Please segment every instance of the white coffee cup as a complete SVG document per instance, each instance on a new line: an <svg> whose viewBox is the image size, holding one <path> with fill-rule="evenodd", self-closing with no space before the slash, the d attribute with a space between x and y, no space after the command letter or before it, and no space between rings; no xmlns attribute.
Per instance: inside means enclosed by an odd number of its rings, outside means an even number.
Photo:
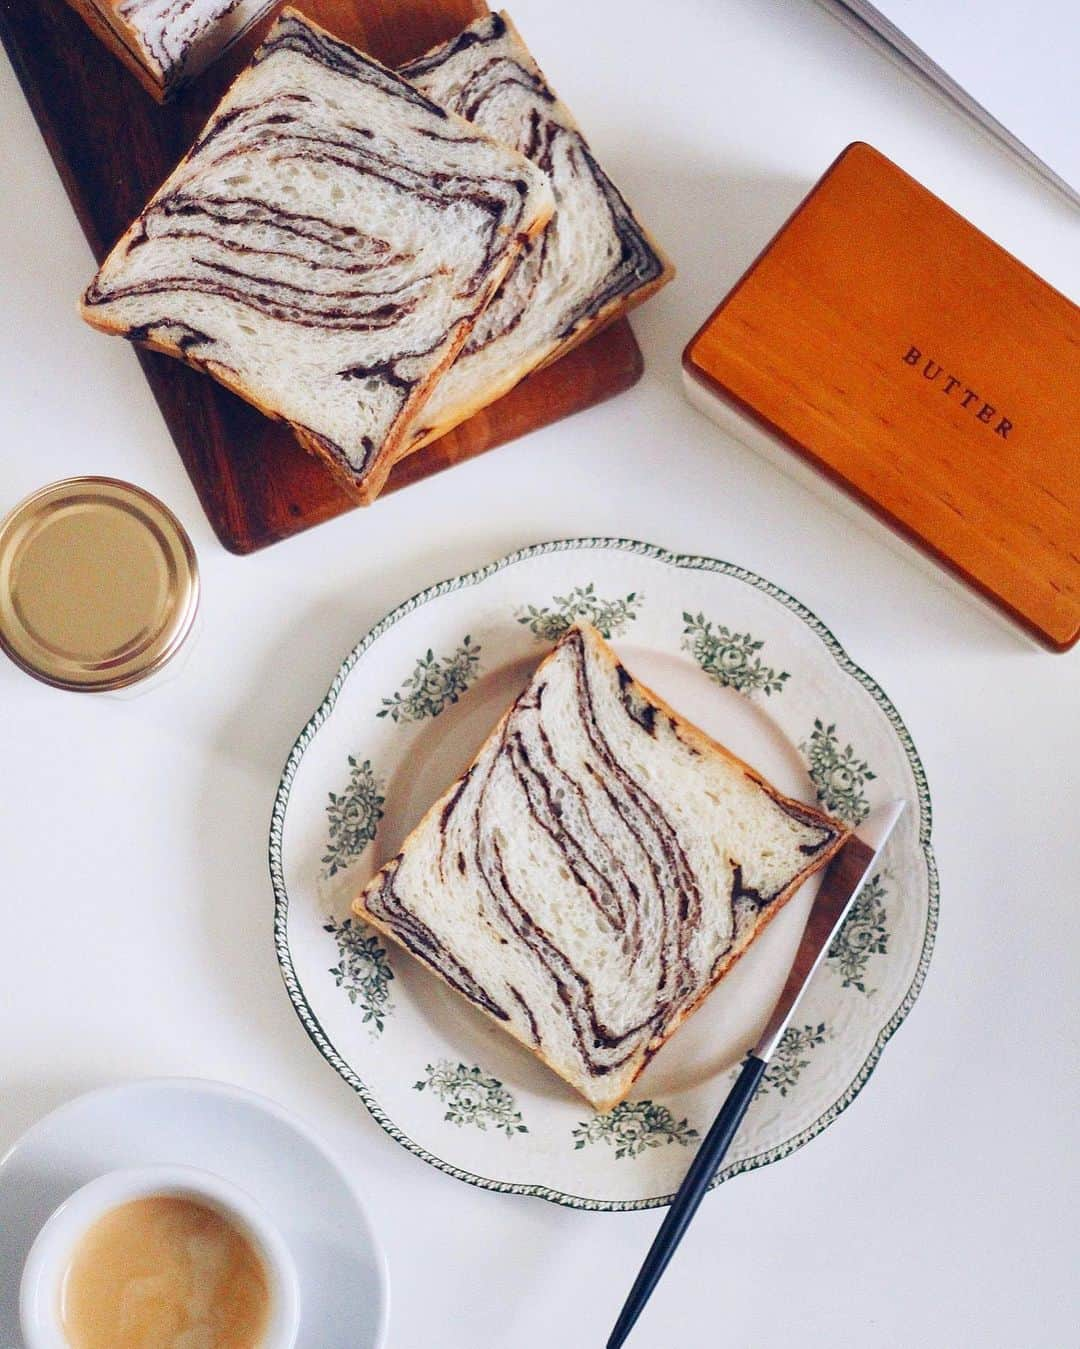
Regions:
<svg viewBox="0 0 1080 1349"><path fill-rule="evenodd" d="M234 1225L249 1241L265 1266L270 1294L270 1319L259 1349L294 1349L300 1323L300 1290L295 1265L284 1239L256 1201L232 1183L212 1173L185 1166L159 1165L107 1173L79 1189L54 1211L36 1237L25 1263L20 1288L20 1321L27 1349L71 1349L61 1325L61 1286L79 1241L104 1214L125 1203L153 1196L185 1198L208 1206Z"/></svg>

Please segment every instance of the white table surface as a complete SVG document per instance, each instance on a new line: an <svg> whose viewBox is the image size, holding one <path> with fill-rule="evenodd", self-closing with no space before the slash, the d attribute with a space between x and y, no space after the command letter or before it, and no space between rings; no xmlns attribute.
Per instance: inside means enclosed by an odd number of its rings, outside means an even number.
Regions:
<svg viewBox="0 0 1080 1349"><path fill-rule="evenodd" d="M514 0L514 15L608 168L676 259L680 278L633 319L648 364L641 384L619 399L268 551L238 559L216 544L129 347L83 327L73 308L93 261L7 62L0 63L3 149L0 510L47 481L78 473L109 473L144 484L174 506L194 536L205 582L199 641L178 679L131 702L52 691L0 659L0 953L0 1151L46 1110L86 1088L129 1076L177 1074L224 1078L279 1098L319 1126L355 1178L383 1235L394 1288L390 1349L528 1349L600 1346L657 1221L657 1214L588 1214L478 1191L438 1173L393 1144L311 1046L288 1001L274 961L265 845L271 800L286 751L350 644L392 605L422 586L534 541L575 534L620 534L733 560L770 577L813 608L896 702L920 750L930 781L942 894L938 945L923 995L854 1107L795 1157L733 1182L709 1198L631 1343L641 1348L826 1346L832 1349L1059 1349L1076 1344L1078 1022L1080 653L1055 657L1030 650L715 429L682 400L677 359L686 340L842 147L858 137L879 147L1068 295L1080 294L1080 216L1038 179L810 0L671 0L661 9L635 0ZM344 1327L325 1349L351 1349Z"/></svg>

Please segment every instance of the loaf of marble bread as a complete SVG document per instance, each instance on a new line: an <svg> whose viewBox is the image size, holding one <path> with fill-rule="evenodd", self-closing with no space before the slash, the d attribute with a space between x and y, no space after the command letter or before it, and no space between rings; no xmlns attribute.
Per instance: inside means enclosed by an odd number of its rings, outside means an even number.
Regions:
<svg viewBox="0 0 1080 1349"><path fill-rule="evenodd" d="M353 903L355 913L394 939L539 1056L599 1110L621 1101L650 1058L703 999L804 881L834 854L848 834L843 825L779 792L632 677L594 628L579 623L559 642L484 744L470 768L450 787Z"/></svg>
<svg viewBox="0 0 1080 1349"><path fill-rule="evenodd" d="M557 211L546 231L525 248L460 355L429 400L409 439L413 449L437 437L507 392L531 370L559 356L662 287L675 272L595 158L567 107L558 99L506 14L493 12L472 24L453 40L400 69L424 93L504 143L517 148L551 176Z"/></svg>
<svg viewBox="0 0 1080 1349"><path fill-rule="evenodd" d="M163 102L209 66L225 49L273 7L274 0L67 0L102 41L116 54L152 96Z"/></svg>
<svg viewBox="0 0 1080 1349"><path fill-rule="evenodd" d="M82 299L82 316L92 325L182 358L209 373L268 414L289 421L303 446L323 456L362 504L377 496L404 432L441 374L451 362L525 241L549 220L554 203L546 175L527 160L436 105L409 83L287 8L184 158L108 256Z"/></svg>

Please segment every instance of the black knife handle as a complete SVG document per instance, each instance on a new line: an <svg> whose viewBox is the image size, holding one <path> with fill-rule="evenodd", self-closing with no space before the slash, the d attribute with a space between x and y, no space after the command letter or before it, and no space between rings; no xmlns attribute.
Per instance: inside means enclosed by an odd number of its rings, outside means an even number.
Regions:
<svg viewBox="0 0 1080 1349"><path fill-rule="evenodd" d="M767 1065L761 1058L750 1055L699 1149L667 1212L607 1342L607 1349L617 1349L622 1345L667 1266L713 1179L757 1090Z"/></svg>

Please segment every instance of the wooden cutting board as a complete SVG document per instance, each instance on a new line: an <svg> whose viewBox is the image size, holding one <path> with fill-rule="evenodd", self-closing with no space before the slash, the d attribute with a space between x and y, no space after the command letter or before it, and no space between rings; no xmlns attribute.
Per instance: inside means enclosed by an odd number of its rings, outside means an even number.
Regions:
<svg viewBox="0 0 1080 1349"><path fill-rule="evenodd" d="M231 79L247 60L274 17L268 17L170 106L158 106L63 0L0 0L0 35L95 256L100 260L191 144ZM273 422L209 378L167 356L139 350L140 361L204 509L221 542L233 552L248 553L357 507L319 461L301 449L286 426ZM546 369L534 373L501 400L393 468L386 491L398 489L625 390L641 376L643 358L624 318ZM481 0L298 0L298 6L325 27L394 66L456 33L488 8Z"/></svg>

